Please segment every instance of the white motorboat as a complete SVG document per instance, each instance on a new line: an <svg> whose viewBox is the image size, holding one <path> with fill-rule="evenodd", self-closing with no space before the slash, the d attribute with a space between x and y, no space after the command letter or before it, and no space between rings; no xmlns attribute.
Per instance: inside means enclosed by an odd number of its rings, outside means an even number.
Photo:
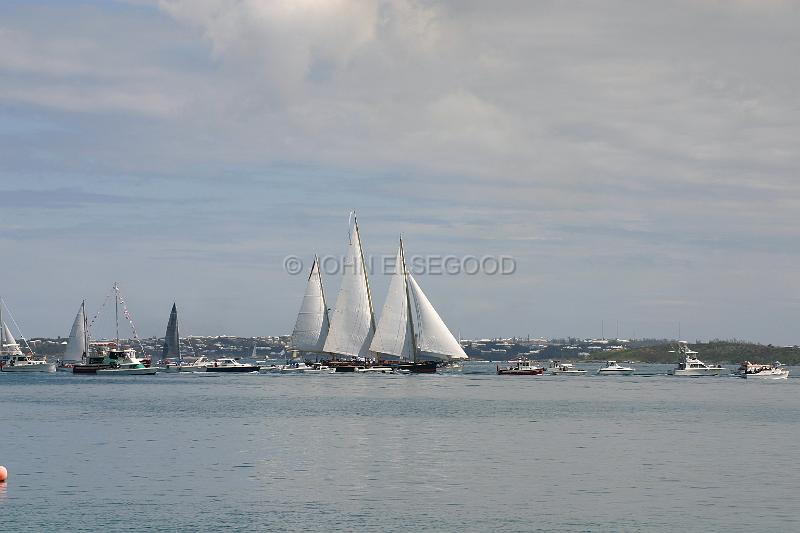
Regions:
<svg viewBox="0 0 800 533"><path fill-rule="evenodd" d="M158 367L148 367L143 364L141 360L136 357L135 352L132 348L111 350L108 355L111 362L111 367L96 370L96 374L101 375L153 375L157 373Z"/></svg>
<svg viewBox="0 0 800 533"><path fill-rule="evenodd" d="M551 361L549 373L553 375L584 375L588 372L583 369L576 369L572 363L563 363L559 361Z"/></svg>
<svg viewBox="0 0 800 533"><path fill-rule="evenodd" d="M241 363L233 358L221 358L214 361L206 366L206 372L221 372L234 373L255 372L259 372L260 366L256 365L249 365Z"/></svg>
<svg viewBox="0 0 800 533"><path fill-rule="evenodd" d="M380 365L364 367L356 367L354 371L358 373L377 374L383 374L394 373L394 369L392 367Z"/></svg>
<svg viewBox="0 0 800 533"><path fill-rule="evenodd" d="M190 363L184 361L182 365L178 365L178 372L205 372L208 366L212 365L214 363L205 356L201 356L194 361Z"/></svg>
<svg viewBox="0 0 800 533"><path fill-rule="evenodd" d="M679 341L677 349L670 353L678 353L682 356L684 360L678 364L676 368L670 371L670 375L688 377L713 376L718 376L726 369L719 365L711 366L703 362L696 357L697 352L690 349L687 341Z"/></svg>
<svg viewBox="0 0 800 533"><path fill-rule="evenodd" d="M43 359L36 359L26 354L15 354L10 356L8 360L0 369L1 372L56 372L56 363L49 363Z"/></svg>
<svg viewBox="0 0 800 533"><path fill-rule="evenodd" d="M762 364L752 363L746 361L741 364L736 374L743 378L750 379L766 379L770 380L787 379L789 374L789 370L782 368L781 362L776 362L772 364Z"/></svg>
<svg viewBox="0 0 800 533"><path fill-rule="evenodd" d="M616 361L607 361L605 366L597 370L597 375L632 375L634 372L634 368L619 365Z"/></svg>

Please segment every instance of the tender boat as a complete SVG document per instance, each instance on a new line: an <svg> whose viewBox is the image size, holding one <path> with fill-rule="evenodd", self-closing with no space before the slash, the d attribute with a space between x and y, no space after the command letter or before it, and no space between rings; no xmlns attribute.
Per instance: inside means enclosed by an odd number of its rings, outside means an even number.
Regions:
<svg viewBox="0 0 800 533"><path fill-rule="evenodd" d="M774 380L783 379L787 379L789 374L789 370L782 368L781 363L777 362L770 364L761 364L744 361L737 371L737 375L743 378L750 379L769 379Z"/></svg>
<svg viewBox="0 0 800 533"><path fill-rule="evenodd" d="M634 368L619 365L616 361L607 361L606 366L598 369L597 374L600 375L632 375L634 372Z"/></svg>
<svg viewBox="0 0 800 533"><path fill-rule="evenodd" d="M704 363L696 357L697 352L690 349L687 341L679 341L677 349L673 353L677 352L683 357L684 361L679 363L676 368L669 372L671 375L688 377L711 376L718 376L726 369L719 365L711 366Z"/></svg>
<svg viewBox="0 0 800 533"><path fill-rule="evenodd" d="M581 369L576 369L572 363L563 363L559 361L552 361L550 365L550 374L557 375L585 375L588 371Z"/></svg>
<svg viewBox="0 0 800 533"><path fill-rule="evenodd" d="M108 357L112 365L108 368L97 369L96 374L101 375L153 375L157 373L158 368L145 366L141 360L136 357L134 349L130 348L109 350Z"/></svg>
<svg viewBox="0 0 800 533"><path fill-rule="evenodd" d="M233 372L231 373L257 372L260 370L260 366L256 365L249 365L241 363L233 358L221 358L214 361L206 367L206 372Z"/></svg>
<svg viewBox="0 0 800 533"><path fill-rule="evenodd" d="M509 362L511 366L504 368L500 368L498 364L496 367L496 373L499 375L540 375L544 374L545 368L536 365L535 362L527 359L510 360Z"/></svg>

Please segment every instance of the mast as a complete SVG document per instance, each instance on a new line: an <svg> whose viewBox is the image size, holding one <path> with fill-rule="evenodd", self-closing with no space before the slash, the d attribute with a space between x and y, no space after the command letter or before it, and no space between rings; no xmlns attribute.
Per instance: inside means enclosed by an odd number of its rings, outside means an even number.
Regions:
<svg viewBox="0 0 800 533"><path fill-rule="evenodd" d="M413 362L417 364L417 345L416 336L413 323L413 316L411 313L411 299L409 291L408 274L404 257L404 252L402 236L400 238L400 254L403 271L403 275L406 297L408 321L410 329L412 345Z"/></svg>
<svg viewBox="0 0 800 533"><path fill-rule="evenodd" d="M367 272L366 266L363 253L363 248L361 245L360 233L357 221L357 217L354 210L353 214L355 230L359 245L359 249L363 276L366 287L367 297L369 305L370 319L370 324L373 334L376 328L374 312Z"/></svg>
<svg viewBox="0 0 800 533"><path fill-rule="evenodd" d="M89 347L89 343L88 322L85 310L85 300L83 300L81 306L81 310L83 315L84 337L84 350L82 356L82 360L85 360L88 356Z"/></svg>
<svg viewBox="0 0 800 533"><path fill-rule="evenodd" d="M2 318L2 298L0 298L0 351L1 353L4 349L5 345L5 340L4 335L5 331L4 324Z"/></svg>
<svg viewBox="0 0 800 533"><path fill-rule="evenodd" d="M115 312L116 334L116 349L118 350L120 349L119 334L119 322L118 318L119 304L119 290L116 282L114 283L115 301Z"/></svg>

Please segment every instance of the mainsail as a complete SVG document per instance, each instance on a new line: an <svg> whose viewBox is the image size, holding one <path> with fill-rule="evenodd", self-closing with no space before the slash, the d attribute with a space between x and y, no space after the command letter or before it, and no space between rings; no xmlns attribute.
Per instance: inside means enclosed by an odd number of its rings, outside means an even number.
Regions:
<svg viewBox="0 0 800 533"><path fill-rule="evenodd" d="M401 240L395 264L395 271L391 279L386 300L382 310L375 334L369 349L377 354L379 358L386 355L408 361L414 360L415 351L413 325L409 319L409 305L407 281L407 274L404 259L403 249Z"/></svg>
<svg viewBox="0 0 800 533"><path fill-rule="evenodd" d="M3 331L2 340L2 346L0 346L0 350L9 355L21 355L22 353L19 345L14 338L7 324L4 321L2 324Z"/></svg>
<svg viewBox="0 0 800 533"><path fill-rule="evenodd" d="M318 258L316 256L308 279L302 303L297 318L292 335L292 349L305 352L323 352L328 334L329 328L328 312L325 300Z"/></svg>
<svg viewBox="0 0 800 533"><path fill-rule="evenodd" d="M80 361L86 356L87 350L87 327L85 311L85 303L82 302L77 313L71 329L67 343L65 352L63 356L63 361Z"/></svg>
<svg viewBox="0 0 800 533"><path fill-rule="evenodd" d="M449 330L419 286L412 275L408 272L407 276L412 307L414 315L414 329L416 336L417 353L415 357L419 360L430 360L469 359L462 347Z"/></svg>
<svg viewBox="0 0 800 533"><path fill-rule="evenodd" d="M342 267L343 279L330 320L330 328L324 346L324 352L362 358L369 358L369 349L375 330L375 323L367 273L357 221L354 214L348 250Z"/></svg>
<svg viewBox="0 0 800 533"><path fill-rule="evenodd" d="M180 359L180 349L178 325L178 320L176 304L173 303L168 322L162 351L162 359L172 358L176 358Z"/></svg>

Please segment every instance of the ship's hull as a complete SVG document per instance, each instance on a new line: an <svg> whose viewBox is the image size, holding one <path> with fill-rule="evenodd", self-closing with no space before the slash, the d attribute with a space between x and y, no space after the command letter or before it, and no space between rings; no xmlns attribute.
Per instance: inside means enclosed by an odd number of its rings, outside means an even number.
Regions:
<svg viewBox="0 0 800 533"><path fill-rule="evenodd" d="M56 372L56 363L38 363L36 364L12 365L6 365L0 368L0 371L5 372L41 372L52 373Z"/></svg>
<svg viewBox="0 0 800 533"><path fill-rule="evenodd" d="M237 373L257 372L260 368L259 366L249 365L244 365L242 366L210 366L206 367L206 372Z"/></svg>
<svg viewBox="0 0 800 533"><path fill-rule="evenodd" d="M157 374L158 368L154 367L145 367L143 368L118 369L112 368L100 369L96 371L96 374L101 375L152 375Z"/></svg>
<svg viewBox="0 0 800 533"><path fill-rule="evenodd" d="M682 377L690 377L713 376L717 376L721 375L722 371L726 369L722 368L715 368L703 368L681 369L676 369L671 372L671 375Z"/></svg>

